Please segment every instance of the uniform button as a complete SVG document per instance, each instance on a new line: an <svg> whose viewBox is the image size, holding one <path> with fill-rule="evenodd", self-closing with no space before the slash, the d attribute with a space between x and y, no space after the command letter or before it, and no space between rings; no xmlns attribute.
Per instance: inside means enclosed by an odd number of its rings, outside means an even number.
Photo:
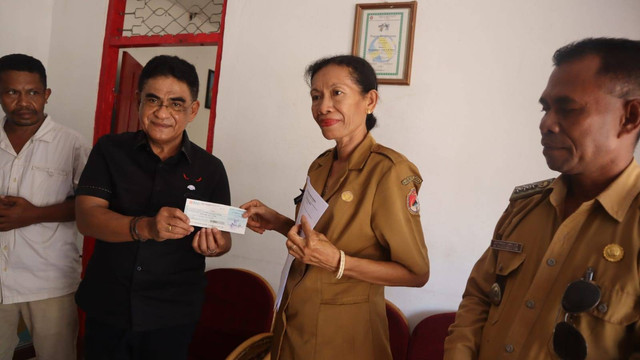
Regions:
<svg viewBox="0 0 640 360"><path fill-rule="evenodd" d="M602 303L598 305L597 308L599 312L603 313L607 312L608 308L608 306L606 304Z"/></svg>
<svg viewBox="0 0 640 360"><path fill-rule="evenodd" d="M8 246L4 245L6 246L3 246L3 250L6 251L8 251Z"/></svg>
<svg viewBox="0 0 640 360"><path fill-rule="evenodd" d="M143 270L142 269L142 267L141 266L137 266L136 270L139 271Z"/></svg>
<svg viewBox="0 0 640 360"><path fill-rule="evenodd" d="M17 180L16 178L13 178L13 179L14 184Z"/></svg>
<svg viewBox="0 0 640 360"><path fill-rule="evenodd" d="M527 300L525 304L527 308L532 309L535 307L535 301L531 300Z"/></svg>
<svg viewBox="0 0 640 360"><path fill-rule="evenodd" d="M506 352L511 353L514 351L514 346L510 344L507 344L505 347Z"/></svg>
<svg viewBox="0 0 640 360"><path fill-rule="evenodd" d="M547 265L550 266L554 266L556 264L556 260L554 258L551 258L547 259Z"/></svg>
<svg viewBox="0 0 640 360"><path fill-rule="evenodd" d="M5 268L4 266L3 271L6 272L7 270L6 266Z"/></svg>

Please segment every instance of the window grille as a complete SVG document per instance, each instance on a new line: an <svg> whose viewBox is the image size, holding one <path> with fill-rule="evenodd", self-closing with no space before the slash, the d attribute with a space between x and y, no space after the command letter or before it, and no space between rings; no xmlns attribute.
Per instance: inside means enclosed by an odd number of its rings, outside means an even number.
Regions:
<svg viewBox="0 0 640 360"><path fill-rule="evenodd" d="M127 0L122 36L153 35L161 35L194 34L219 32L224 0Z"/></svg>

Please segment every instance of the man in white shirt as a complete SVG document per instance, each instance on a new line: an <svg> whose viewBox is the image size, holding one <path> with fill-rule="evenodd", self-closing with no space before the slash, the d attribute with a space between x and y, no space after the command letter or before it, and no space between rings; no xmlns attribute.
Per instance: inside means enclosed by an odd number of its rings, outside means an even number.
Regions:
<svg viewBox="0 0 640 360"><path fill-rule="evenodd" d="M46 87L46 72L40 60L21 54L12 54L0 58L0 103L5 114L0 134L0 360L11 360L15 347L18 343L17 328L20 316L24 319L33 339L37 357L41 359L55 359L68 360L77 358L75 347L78 327L77 312L73 296L80 279L81 263L76 238L74 192L91 148L81 135L56 123L43 110L52 91Z"/></svg>

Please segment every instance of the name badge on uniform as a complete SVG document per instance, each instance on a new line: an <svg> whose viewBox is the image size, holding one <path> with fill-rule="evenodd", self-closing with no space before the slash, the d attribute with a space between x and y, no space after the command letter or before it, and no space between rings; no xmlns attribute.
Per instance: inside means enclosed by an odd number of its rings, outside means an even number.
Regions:
<svg viewBox="0 0 640 360"><path fill-rule="evenodd" d="M491 241L491 245L490 247L497 250L513 252L517 253L521 253L524 246L520 243L500 240L493 240Z"/></svg>

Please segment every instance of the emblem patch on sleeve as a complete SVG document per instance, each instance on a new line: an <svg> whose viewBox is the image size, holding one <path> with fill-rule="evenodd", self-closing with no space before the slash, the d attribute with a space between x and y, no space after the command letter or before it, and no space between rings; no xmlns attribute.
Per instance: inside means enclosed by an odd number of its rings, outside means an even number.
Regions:
<svg viewBox="0 0 640 360"><path fill-rule="evenodd" d="M421 184L423 180L419 177L414 175L412 175L403 179L401 182L402 185L407 185L411 183Z"/></svg>
<svg viewBox="0 0 640 360"><path fill-rule="evenodd" d="M406 201L407 207L410 213L415 215L419 214L420 209L420 205L418 200L418 196L417 192L415 188L412 188L407 195Z"/></svg>

